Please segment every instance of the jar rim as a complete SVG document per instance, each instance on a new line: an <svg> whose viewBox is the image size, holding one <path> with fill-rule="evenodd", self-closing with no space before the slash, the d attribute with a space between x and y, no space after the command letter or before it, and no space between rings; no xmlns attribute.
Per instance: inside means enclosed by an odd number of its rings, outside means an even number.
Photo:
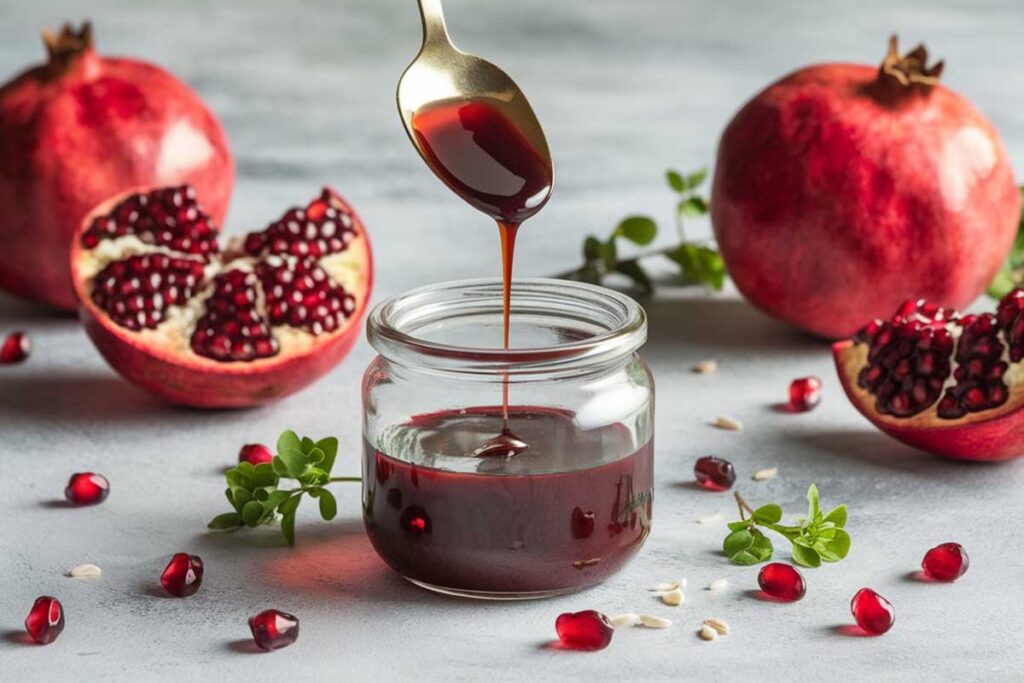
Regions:
<svg viewBox="0 0 1024 683"><path fill-rule="evenodd" d="M415 333L425 326L465 316L502 313L502 282L497 277L444 282L420 287L392 297L376 305L368 317L367 337L371 345L381 356L404 365L437 371L492 375L496 373L515 375L585 370L627 357L643 345L647 337L647 319L643 308L629 296L603 287L574 281L540 278L515 279L512 289L512 316L529 315L569 324L586 324L595 330L553 345L503 348L448 344L422 338Z"/></svg>

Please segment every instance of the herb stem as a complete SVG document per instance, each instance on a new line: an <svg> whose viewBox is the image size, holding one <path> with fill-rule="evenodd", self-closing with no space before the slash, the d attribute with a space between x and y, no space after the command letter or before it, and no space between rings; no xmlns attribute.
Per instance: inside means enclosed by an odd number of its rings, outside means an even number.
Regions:
<svg viewBox="0 0 1024 683"><path fill-rule="evenodd" d="M753 516L754 510L747 501L743 498L739 492L734 492L734 496L736 500L739 507L741 519L745 522L746 518L744 512L744 511L748 512Z"/></svg>
<svg viewBox="0 0 1024 683"><path fill-rule="evenodd" d="M682 239L680 243L673 246L642 252L628 259L620 260L619 264L635 263L656 256L662 256L667 258L685 244L692 244L698 246L705 246L711 243L711 240L689 241ZM587 269L593 267L598 268L602 276L612 272L605 268L603 261L595 260L586 263L581 267L561 272L550 277L554 279L574 279Z"/></svg>

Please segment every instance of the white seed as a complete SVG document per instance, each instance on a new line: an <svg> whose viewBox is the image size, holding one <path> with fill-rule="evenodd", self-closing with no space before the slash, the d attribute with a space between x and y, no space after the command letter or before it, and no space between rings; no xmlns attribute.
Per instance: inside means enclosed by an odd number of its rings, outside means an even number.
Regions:
<svg viewBox="0 0 1024 683"><path fill-rule="evenodd" d="M684 577L676 581L660 583L650 590L655 591L670 591L677 588L684 589L687 587L687 581Z"/></svg>
<svg viewBox="0 0 1024 683"><path fill-rule="evenodd" d="M756 481L762 481L775 478L778 474L778 467L773 467L759 470L754 473L753 478Z"/></svg>
<svg viewBox="0 0 1024 683"><path fill-rule="evenodd" d="M698 374L710 374L715 373L717 369L717 365L716 361L708 359L710 360L704 360L697 363L692 367L692 372Z"/></svg>
<svg viewBox="0 0 1024 683"><path fill-rule="evenodd" d="M696 520L698 524L712 524L720 522L723 520L723 516L719 512L714 514L706 515L700 517Z"/></svg>
<svg viewBox="0 0 1024 683"><path fill-rule="evenodd" d="M85 564L74 567L67 575L74 578L91 578L100 576L102 572L100 568L93 564Z"/></svg>
<svg viewBox="0 0 1024 683"><path fill-rule="evenodd" d="M641 619L639 615L634 613L627 613L613 616L609 620L613 627L630 627L638 625L641 623Z"/></svg>
<svg viewBox="0 0 1024 683"><path fill-rule="evenodd" d="M730 635L730 630L728 624L723 620L716 618L709 618L704 620L704 625L713 629L720 635L725 636Z"/></svg>
<svg viewBox="0 0 1024 683"><path fill-rule="evenodd" d="M639 618L641 625L647 628L658 629L664 629L668 628L672 625L672 621L666 618L650 615L640 615Z"/></svg>
<svg viewBox="0 0 1024 683"><path fill-rule="evenodd" d="M685 600L684 595L678 587L661 595L661 599L663 603L669 606L680 606Z"/></svg>
<svg viewBox="0 0 1024 683"><path fill-rule="evenodd" d="M707 625L703 625L699 632L700 638L706 641L713 641L717 639L719 634L717 630Z"/></svg>
<svg viewBox="0 0 1024 683"><path fill-rule="evenodd" d="M728 587L729 583L727 579L721 578L713 581L708 585L707 590L712 591L717 591L722 590Z"/></svg>
<svg viewBox="0 0 1024 683"><path fill-rule="evenodd" d="M743 427L742 423L735 419L725 416L718 416L712 424L717 428L729 431L741 431Z"/></svg>

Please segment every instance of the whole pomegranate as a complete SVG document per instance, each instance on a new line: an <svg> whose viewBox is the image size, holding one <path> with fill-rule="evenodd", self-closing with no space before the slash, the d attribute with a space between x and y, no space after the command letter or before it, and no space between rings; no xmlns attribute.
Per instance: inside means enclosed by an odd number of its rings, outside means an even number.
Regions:
<svg viewBox="0 0 1024 683"><path fill-rule="evenodd" d="M78 32L66 24L59 35L43 34L49 55L48 63L30 69L0 88L0 245L0 289L70 310L77 305L66 262L71 238L87 212L106 198L138 186L192 184L203 195L211 215L222 221L233 185L234 167L222 125L191 89L164 70L137 60L101 57L94 51L91 27L87 22Z"/></svg>
<svg viewBox="0 0 1024 683"><path fill-rule="evenodd" d="M1001 300L995 313L965 314L926 302L908 300L887 320L878 319L861 328L851 339L833 344L833 353L838 373L849 399L860 412L884 432L912 446L952 458L966 460L1004 460L1024 455L1024 290L1014 290Z"/></svg>
<svg viewBox="0 0 1024 683"><path fill-rule="evenodd" d="M110 365L128 380L173 402L200 407L244 407L265 403L289 395L319 378L343 359L359 335L372 286L372 258L369 238L358 216L340 196L328 188L303 207L291 208L264 230L235 238L223 248L217 243L218 229L189 185L125 193L107 200L86 217L71 246L71 269L86 332Z"/></svg>
<svg viewBox="0 0 1024 683"><path fill-rule="evenodd" d="M849 336L866 320L886 315L907 298L924 298L942 306L963 307L983 292L1005 259L1016 233L1021 204L1007 156L994 126L966 100L938 83L943 63L929 67L923 45L900 57L893 37L881 68L846 63L809 66L781 79L751 99L729 123L720 142L711 201L711 218L724 261L739 290L758 308L820 336L831 338Z"/></svg>

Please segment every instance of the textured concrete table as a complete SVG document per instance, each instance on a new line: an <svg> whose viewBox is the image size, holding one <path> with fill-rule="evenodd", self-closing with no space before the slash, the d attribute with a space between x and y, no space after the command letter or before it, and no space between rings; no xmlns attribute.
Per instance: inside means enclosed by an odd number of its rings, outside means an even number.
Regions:
<svg viewBox="0 0 1024 683"><path fill-rule="evenodd" d="M982 468L944 462L902 447L874 431L841 396L826 346L782 327L731 295L665 294L648 304L652 336L645 352L659 380L655 529L639 559L602 587L572 597L525 604L484 604L440 598L403 583L376 558L361 529L357 487L340 487L341 515L329 525L302 511L296 549L284 548L272 529L220 537L204 533L204 522L223 508L221 471L244 441L271 441L282 428L341 437L340 472L359 470L359 378L372 353L362 342L344 364L313 388L275 406L250 412L205 413L166 407L118 379L103 363L75 322L0 299L0 329L26 328L36 344L29 364L0 371L0 680L302 680L517 679L644 680L1019 680L1024 663L1024 571L1018 534L1024 463ZM625 213L644 209L667 220L671 201L661 177L666 166L691 168L711 161L717 134L740 102L763 84L795 66L824 59L878 61L890 31L902 30L906 42L923 39L949 62L944 80L973 99L1000 127L1018 168L1024 161L1024 90L1019 72L1024 14L1019 2L879 4L873 9L838 2L520 1L504 3L450 0L447 10L455 40L505 66L527 90L547 130L558 165L557 194L521 237L520 275L542 275L573 265L584 233L607 230ZM37 29L91 11L102 51L145 55L190 80L224 118L239 162L239 181L227 227L234 232L260 226L328 181L349 195L373 233L379 261L377 298L431 281L496 273L496 231L439 184L416 157L400 127L392 97L397 77L418 46L418 16L411 0L275 2L259 1L37 3L0 1L0 74L9 74L42 55ZM817 481L827 503L849 502L854 550L843 564L807 572L811 591L798 605L768 604L753 598L756 570L731 566L717 552L724 529L694 524L699 515L734 512L729 496L697 492L689 482L692 461L707 452L730 457L741 470L739 488L751 498L800 509L807 484ZM638 610L671 616L677 624L667 631L626 630L604 653L585 655L547 650L558 612L594 607L611 613ZM302 616L302 637L290 650L253 657L244 618L272 604ZM849 637L849 597L864 584L892 598L899 616L894 631L880 639ZM927 547L956 538L971 551L972 570L955 586L929 585L910 578ZM68 626L58 643L42 649L21 643L21 621L38 594L58 594L68 611ZM204 588L189 600L163 599L156 580L170 553L197 551L208 564ZM71 510L59 503L69 472L102 471L112 480L112 496L98 508ZM825 400L816 412L798 417L773 411L791 377L813 373L825 378ZM686 606L662 607L645 588L682 574L691 582ZM729 620L735 634L711 645L695 637L700 620L713 614ZM62 573L83 561L101 565L102 579L73 581ZM706 424L715 414L733 415L748 425L741 433L717 431ZM711 356L721 363L717 376L691 376L688 365ZM755 484L748 475L762 466L779 466L779 479ZM730 588L714 595L700 587L724 576Z"/></svg>

